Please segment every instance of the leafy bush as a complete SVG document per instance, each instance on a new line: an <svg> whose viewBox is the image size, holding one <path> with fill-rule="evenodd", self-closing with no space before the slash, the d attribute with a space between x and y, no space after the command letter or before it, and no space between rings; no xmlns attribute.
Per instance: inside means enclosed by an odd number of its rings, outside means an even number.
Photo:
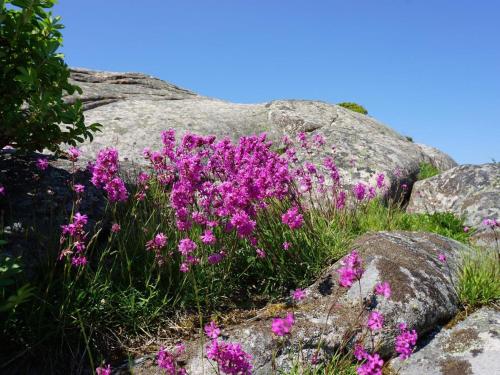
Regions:
<svg viewBox="0 0 500 375"><path fill-rule="evenodd" d="M419 172L417 176L417 180L421 180L429 178L439 174L440 172L438 168L433 165L429 163L422 162L419 166Z"/></svg>
<svg viewBox="0 0 500 375"><path fill-rule="evenodd" d="M366 115L368 114L368 112L363 106L353 102L341 102L343 103L338 103L338 105L348 109L352 111L360 113Z"/></svg>
<svg viewBox="0 0 500 375"><path fill-rule="evenodd" d="M63 27L59 18L46 11L54 5L55 0L0 0L0 148L10 144L21 149L42 151L45 147L56 152L62 142L73 145L88 138L92 141L92 132L98 130L99 124L85 125L81 101L70 103L63 100L64 93L72 94L81 92L80 88L68 82L70 72L63 59L63 55L57 52L62 42L62 36L60 31Z"/></svg>

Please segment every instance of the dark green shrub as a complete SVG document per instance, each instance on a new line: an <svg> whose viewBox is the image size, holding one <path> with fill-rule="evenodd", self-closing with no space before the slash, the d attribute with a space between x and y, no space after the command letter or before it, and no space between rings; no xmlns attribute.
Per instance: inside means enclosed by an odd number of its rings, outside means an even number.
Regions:
<svg viewBox="0 0 500 375"><path fill-rule="evenodd" d="M433 165L429 163L422 162L419 166L419 172L417 176L417 180L421 180L429 178L434 176L440 173L439 169Z"/></svg>
<svg viewBox="0 0 500 375"><path fill-rule="evenodd" d="M338 105L353 111L356 112L366 115L368 114L368 112L363 106L353 102L341 102L343 103L338 103Z"/></svg>
<svg viewBox="0 0 500 375"><path fill-rule="evenodd" d="M73 94L75 91L81 93L80 87L68 83L69 70L63 59L63 55L57 52L62 42L62 36L60 31L63 27L59 17L54 17L46 10L54 6L55 0L0 0L0 148L9 144L21 149L41 151L45 148L56 151L61 143L75 145L87 138L92 139L92 132L98 130L99 124L85 125L81 102L65 103L63 99L63 93Z"/></svg>

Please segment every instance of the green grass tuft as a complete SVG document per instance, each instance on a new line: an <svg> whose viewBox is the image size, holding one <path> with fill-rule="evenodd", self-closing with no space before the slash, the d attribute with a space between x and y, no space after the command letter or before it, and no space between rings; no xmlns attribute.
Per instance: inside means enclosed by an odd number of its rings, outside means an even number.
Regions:
<svg viewBox="0 0 500 375"><path fill-rule="evenodd" d="M419 166L419 172L417 176L417 180L421 180L429 178L439 174L440 172L438 168L429 163L422 162Z"/></svg>
<svg viewBox="0 0 500 375"><path fill-rule="evenodd" d="M476 307L494 302L500 300L500 256L497 250L472 248L471 253L464 254L460 272L458 287L458 291L460 298L464 304L472 307Z"/></svg>

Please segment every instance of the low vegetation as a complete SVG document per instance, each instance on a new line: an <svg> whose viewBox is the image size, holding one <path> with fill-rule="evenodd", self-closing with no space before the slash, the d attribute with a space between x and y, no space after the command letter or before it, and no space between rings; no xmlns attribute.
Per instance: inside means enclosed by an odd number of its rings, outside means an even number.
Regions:
<svg viewBox="0 0 500 375"><path fill-rule="evenodd" d="M419 166L419 172L417 176L417 180L421 180L429 178L439 174L440 172L438 168L431 164L430 163L422 162Z"/></svg>
<svg viewBox="0 0 500 375"><path fill-rule="evenodd" d="M214 316L221 316L235 309L244 310L279 301L292 290L307 286L325 267L348 253L355 238L366 232L385 230L404 230L433 232L467 243L471 232L463 230L463 221L447 213L425 214L408 214L394 201L383 204L379 197L385 194L388 184L384 174L376 174L374 186L360 180L351 190L343 187L335 162L327 157L322 166L296 163L294 142L285 138L282 155L275 153L263 136L242 138L238 143L187 134L178 144L173 131L162 133L164 148L159 151L144 150L151 166L147 171L138 173L136 184L127 187L119 175L118 153L111 149L102 150L92 168L92 183L106 193L109 201L105 218L91 218L95 225L91 227L89 217L79 211L79 206L86 193L79 181L70 181L70 188L75 192L74 211L60 234L55 233L45 261L39 265L31 282L33 296L30 304L17 303L2 322L3 334L8 338L9 358L16 354L47 358L47 372L63 363L72 364L65 370L78 373L105 360L117 360L144 343L144 338L161 333L175 337L192 334ZM484 281L493 273L482 276L483 263L465 266L461 293L470 304L485 303L499 293ZM321 135L310 139L299 133L299 145L309 150L324 147ZM484 287L485 296L472 297L471 290ZM37 162L40 174L49 166L43 158ZM69 154L74 162L80 157L78 149L70 149ZM312 199L314 191L322 191L323 200ZM29 281L17 274L17 285L23 285Z"/></svg>
<svg viewBox="0 0 500 375"><path fill-rule="evenodd" d="M366 115L368 114L368 112L362 105L352 102L340 102L342 103L338 103L338 105L348 109L352 111L360 113Z"/></svg>

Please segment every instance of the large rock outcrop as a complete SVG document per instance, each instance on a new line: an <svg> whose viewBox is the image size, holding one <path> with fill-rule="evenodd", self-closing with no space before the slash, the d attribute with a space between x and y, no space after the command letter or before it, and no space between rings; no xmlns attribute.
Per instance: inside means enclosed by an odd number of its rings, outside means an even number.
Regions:
<svg viewBox="0 0 500 375"><path fill-rule="evenodd" d="M5 189L4 195L0 195L0 210L2 217L4 229L3 238L7 240L7 244L2 247L2 252L14 256L21 256L30 274L31 268L49 255L54 257L58 254L48 254L48 250L59 249L60 226L67 223L71 214L76 196L71 187L72 182L84 185L85 190L82 194L78 209L89 216L89 229L93 227L96 222L103 219L106 202L104 194L90 183L90 174L83 168L78 168L67 160L53 158L49 159L49 165L46 170L39 170L36 165L37 159L40 155L34 153L28 155L9 150L0 150L0 183Z"/></svg>
<svg viewBox="0 0 500 375"><path fill-rule="evenodd" d="M281 100L258 104L238 104L201 96L147 75L132 73L99 72L82 69L72 69L72 79L84 90L81 98L84 103L86 123L98 122L104 124L102 133L97 133L93 143L86 144L81 148L92 158L100 148L112 146L117 148L122 158L144 164L141 152L146 147L161 148L160 131L173 127L180 134L190 132L221 137L227 136L235 140L242 136L266 132L271 140L279 140L285 134L293 136L302 131L310 135L321 133L325 136L327 146L324 151L313 150L309 153L298 153L301 160L310 159L321 164L322 158L332 153L331 146L336 145L336 162L346 174L346 181L366 180L375 172L385 172L395 186L403 181L411 183L418 172L419 162L431 162L442 170L457 164L452 159L438 150L414 144L388 127L367 116L356 113L342 107L318 101L294 100ZM402 172L395 177L393 173L397 168ZM66 100L75 100L74 96Z"/></svg>
<svg viewBox="0 0 500 375"><path fill-rule="evenodd" d="M403 361L396 359L391 362L391 367L401 375L485 375L500 374L500 311L490 307L484 307L469 316L463 321L448 329L444 328L434 336L430 343L415 353L410 359Z"/></svg>
<svg viewBox="0 0 500 375"><path fill-rule="evenodd" d="M416 182L413 188L409 203L407 208L408 212L416 213L451 212L465 219L466 225L476 227L478 232L473 236L479 244L489 246L496 246L494 235L490 229L481 224L484 218L495 219L500 218L500 162L480 165L461 165L431 178Z"/></svg>
<svg viewBox="0 0 500 375"><path fill-rule="evenodd" d="M368 309L381 312L385 316L384 330L374 336L377 349L385 358L394 356L394 339L398 332L397 323L405 321L410 329L415 329L421 336L454 317L460 303L454 290L456 263L462 250L468 249L458 242L435 234L412 232L380 232L365 235L358 239L354 246L362 256L365 271L361 279L361 295ZM360 295L357 283L347 289L339 286L338 277L339 262L329 268L317 282L307 289L307 296L295 309L296 322L293 328L291 337L280 344L271 331L272 316L285 316L287 307L272 306L253 319L223 330L224 339L233 342L239 342L253 357L254 374L272 374L273 354L278 368L287 368L292 358L310 361L319 346L323 348L323 354L330 354L343 344L351 345L359 336L358 322L366 322L367 309L360 315ZM189 374L201 374L203 366L209 374L212 367L202 355L200 341L188 343L186 363ZM373 295L374 285L385 280L391 284L393 293L390 299ZM134 368L134 374L151 374L160 373L153 361L146 361ZM446 254L448 261L447 266L438 260L438 253ZM370 348L370 340L365 338L366 345Z"/></svg>

